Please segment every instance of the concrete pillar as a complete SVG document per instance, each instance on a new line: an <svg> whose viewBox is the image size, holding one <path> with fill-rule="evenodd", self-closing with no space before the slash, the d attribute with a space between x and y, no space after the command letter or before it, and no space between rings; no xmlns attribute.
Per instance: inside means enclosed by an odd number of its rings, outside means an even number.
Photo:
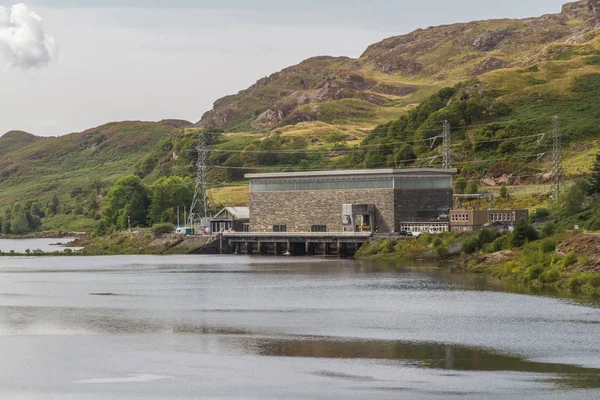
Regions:
<svg viewBox="0 0 600 400"><path fill-rule="evenodd" d="M307 240L307 242L305 242L305 254L307 255L311 255L310 252L310 244Z"/></svg>
<svg viewBox="0 0 600 400"><path fill-rule="evenodd" d="M291 243L288 239L287 244L287 249L285 253L283 254L286 256L290 256L291 254Z"/></svg>
<svg viewBox="0 0 600 400"><path fill-rule="evenodd" d="M327 242L323 242L323 255L328 255L328 244Z"/></svg>

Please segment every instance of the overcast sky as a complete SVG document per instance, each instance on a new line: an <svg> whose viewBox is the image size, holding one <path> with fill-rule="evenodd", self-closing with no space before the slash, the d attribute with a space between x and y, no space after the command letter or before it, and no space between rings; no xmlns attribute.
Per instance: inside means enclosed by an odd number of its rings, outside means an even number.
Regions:
<svg viewBox="0 0 600 400"><path fill-rule="evenodd" d="M16 66L0 68L0 133L16 128L40 135L60 135L93 127L110 121L176 118L197 122L217 98L246 88L258 79L311 56L326 55L358 57L368 45L387 37L408 32L420 27L478 19L537 16L542 14L559 12L564 0L506 0L499 2L476 0L321 0L288 1L284 0L144 0L36 0L25 3L42 18L45 34L53 39L49 63L43 57L33 69ZM14 3L0 0L0 4L9 10ZM0 50L0 67L4 55Z"/></svg>

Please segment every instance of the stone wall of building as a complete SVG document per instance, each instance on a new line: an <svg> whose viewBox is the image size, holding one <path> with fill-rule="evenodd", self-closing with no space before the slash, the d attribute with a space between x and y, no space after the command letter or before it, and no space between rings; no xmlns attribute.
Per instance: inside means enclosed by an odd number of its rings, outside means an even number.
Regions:
<svg viewBox="0 0 600 400"><path fill-rule="evenodd" d="M394 198L396 207L395 220L395 231L400 232L401 222L409 222L420 217L420 214L430 214L429 217L436 217L441 213L447 212L452 208L453 194L453 189L415 189L413 190L396 190Z"/></svg>
<svg viewBox="0 0 600 400"><path fill-rule="evenodd" d="M372 204L376 206L375 226L379 232L394 232L394 191L390 189L377 189L357 190L348 190L295 191L283 192L250 192L250 230L256 232L273 232L273 225L287 225L287 232L309 232L312 225L326 225L329 232L342 232L342 204Z"/></svg>

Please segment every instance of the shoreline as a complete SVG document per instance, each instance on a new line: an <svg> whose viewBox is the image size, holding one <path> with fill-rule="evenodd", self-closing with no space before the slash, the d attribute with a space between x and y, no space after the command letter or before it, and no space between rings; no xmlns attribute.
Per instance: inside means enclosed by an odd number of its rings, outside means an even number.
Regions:
<svg viewBox="0 0 600 400"><path fill-rule="evenodd" d="M452 264L451 271L457 274L475 274L496 278L505 284L519 285L536 292L545 291L564 297L582 296L589 298L600 298L600 256L597 251L600 247L600 236L582 233L568 233L549 237L526 244L523 247L497 251L486 251L482 249L467 255L463 250L463 246L477 236L472 234L456 235L448 234L442 237L424 237L411 242L386 239L372 241L362 247L355 257L360 260L376 260L398 264L417 261L434 261Z"/></svg>
<svg viewBox="0 0 600 400"><path fill-rule="evenodd" d="M64 239L66 238L75 240L80 238L84 238L88 236L88 232L65 232L60 231L56 232L34 232L22 235L8 235L0 234L0 239L16 240L39 239Z"/></svg>

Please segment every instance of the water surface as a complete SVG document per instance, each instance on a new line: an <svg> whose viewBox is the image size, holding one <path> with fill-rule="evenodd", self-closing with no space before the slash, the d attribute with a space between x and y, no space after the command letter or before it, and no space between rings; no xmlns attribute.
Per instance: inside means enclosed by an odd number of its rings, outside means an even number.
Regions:
<svg viewBox="0 0 600 400"><path fill-rule="evenodd" d="M57 252L57 251L61 252L65 250L64 245L73 242L74 239L70 238L41 238L39 239L0 239L0 252L9 253L13 251L16 253L23 254L28 250L32 251L39 250L46 253ZM75 248L72 250L76 250L80 248Z"/></svg>
<svg viewBox="0 0 600 400"><path fill-rule="evenodd" d="M484 277L451 274L443 270L404 269L394 272L374 263L298 258L257 258L199 256L157 257L118 257L0 258L0 399L30 398L37 399L240 399L490 398L600 398L600 308L570 300L505 292L497 282Z"/></svg>

